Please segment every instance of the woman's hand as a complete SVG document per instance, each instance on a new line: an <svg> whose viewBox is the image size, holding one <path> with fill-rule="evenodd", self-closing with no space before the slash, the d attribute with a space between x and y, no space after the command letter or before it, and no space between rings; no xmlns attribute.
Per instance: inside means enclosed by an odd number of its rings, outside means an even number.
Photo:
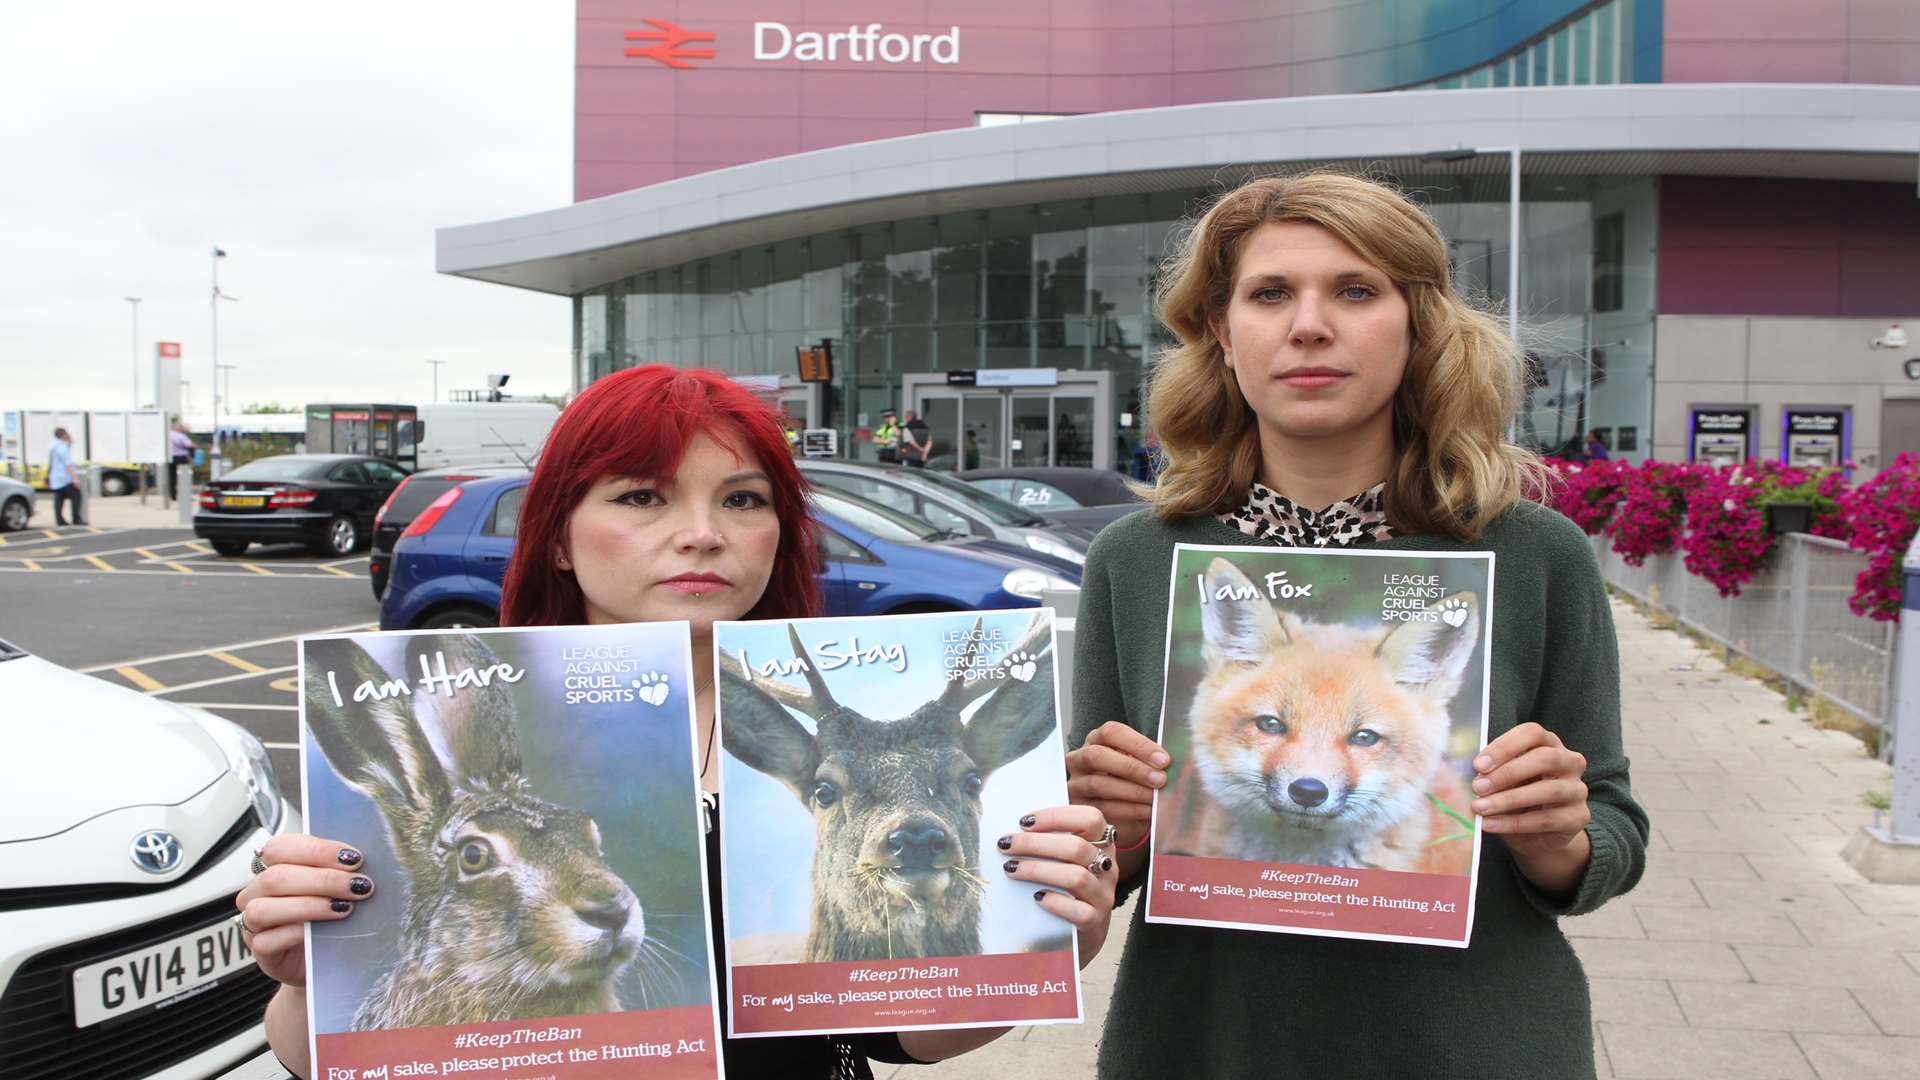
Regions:
<svg viewBox="0 0 1920 1080"><path fill-rule="evenodd" d="M1022 831L1001 837L996 845L1007 858L1002 870L1012 879L1063 890L1041 889L1033 894L1041 907L1074 925L1078 936L1080 965L1084 968L1101 949L1109 931L1117 878L1116 865L1108 844L1103 846L1108 820L1093 807L1068 805L1039 810L1020 819Z"/></svg>
<svg viewBox="0 0 1920 1080"><path fill-rule="evenodd" d="M1482 828L1502 838L1522 872L1542 891L1555 896L1568 896L1575 892L1592 854L1585 828L1591 819L1585 775L1586 758L1565 746L1559 737L1536 723L1527 722L1494 739L1474 760L1472 812L1482 815Z"/></svg>
<svg viewBox="0 0 1920 1080"><path fill-rule="evenodd" d="M1109 721L1090 733L1082 747L1067 754L1069 801L1096 809L1118 828L1119 847L1133 847L1145 836L1151 824L1153 792L1165 786L1170 757L1161 746L1123 722Z"/></svg>
<svg viewBox="0 0 1920 1080"><path fill-rule="evenodd" d="M336 921L350 916L356 903L373 894L373 881L360 872L364 859L358 850L342 843L302 834L283 834L270 839L259 856L265 867L236 897L240 923L261 970L287 986L305 986L304 925L311 921Z"/></svg>

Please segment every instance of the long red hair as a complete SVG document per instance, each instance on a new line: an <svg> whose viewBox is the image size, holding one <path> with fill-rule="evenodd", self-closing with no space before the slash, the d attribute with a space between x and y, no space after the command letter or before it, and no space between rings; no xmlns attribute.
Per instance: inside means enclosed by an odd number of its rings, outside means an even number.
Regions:
<svg viewBox="0 0 1920 1080"><path fill-rule="evenodd" d="M754 459L771 480L773 508L782 529L767 590L746 618L805 618L821 614L818 548L806 500L807 486L788 449L780 411L741 385L716 372L651 364L621 371L596 381L565 409L541 451L521 509L514 552L504 580L501 626L575 625L586 621L584 597L573 573L557 568L555 555L564 548L568 518L594 484L609 476L660 478L674 475L693 437L704 433Z"/></svg>

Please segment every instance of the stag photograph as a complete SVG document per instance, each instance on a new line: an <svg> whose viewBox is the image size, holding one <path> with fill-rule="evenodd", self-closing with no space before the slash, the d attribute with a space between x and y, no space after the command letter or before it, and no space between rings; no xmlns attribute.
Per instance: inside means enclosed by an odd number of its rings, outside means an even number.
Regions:
<svg viewBox="0 0 1920 1080"><path fill-rule="evenodd" d="M559 1018L578 1024L578 1040L644 1040L677 1032L667 1045L698 1045L661 1075L714 1076L716 1020L706 909L703 835L695 777L689 640L684 622L600 627L364 634L304 639L301 650L303 784L311 829L354 844L384 887L356 903L352 920L309 924L309 997L316 1063L368 1067L407 1061L409 1031Z"/></svg>
<svg viewBox="0 0 1920 1080"><path fill-rule="evenodd" d="M1051 610L1033 610L716 624L723 792L728 803L721 834L727 955L736 991L783 971L794 994L807 994L809 970L900 972L935 989L966 983L967 1005L951 1010L952 987L910 1009L836 1014L836 1023L888 1028L991 1021L979 1004L1002 988L989 977L986 992L974 992L985 958L1017 958L991 970L1047 972L1053 977L1006 983L1005 996L1027 1000L1048 996L1078 1005L1072 928L1034 903L1034 887L1007 879L999 845L1031 807L1065 802ZM745 994L734 994L734 1035L769 1033L740 1022ZM857 973L817 984L841 992ZM1024 1005L999 1015L1007 1021L1030 1015Z"/></svg>
<svg viewBox="0 0 1920 1080"><path fill-rule="evenodd" d="M1150 920L1465 944L1481 833L1470 809L1471 760L1486 742L1492 555L1428 552L1257 550L1180 545L1174 556L1160 737L1172 759L1168 786L1156 799Z"/></svg>

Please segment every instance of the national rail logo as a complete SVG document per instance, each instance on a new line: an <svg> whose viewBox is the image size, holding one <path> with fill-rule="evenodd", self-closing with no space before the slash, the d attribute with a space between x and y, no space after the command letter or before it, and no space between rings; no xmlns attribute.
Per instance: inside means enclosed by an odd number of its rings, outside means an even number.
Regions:
<svg viewBox="0 0 1920 1080"><path fill-rule="evenodd" d="M957 65L960 61L961 29L953 25L944 33L890 33L883 24L850 25L843 31L798 30L781 22L754 22L752 60L756 62L794 61L803 63L830 62ZM698 67L690 61L714 59L717 51L706 43L716 43L716 32L689 30L666 20L645 19L651 30L631 29L624 32L626 41L644 43L627 45L625 57L650 59L678 70Z"/></svg>

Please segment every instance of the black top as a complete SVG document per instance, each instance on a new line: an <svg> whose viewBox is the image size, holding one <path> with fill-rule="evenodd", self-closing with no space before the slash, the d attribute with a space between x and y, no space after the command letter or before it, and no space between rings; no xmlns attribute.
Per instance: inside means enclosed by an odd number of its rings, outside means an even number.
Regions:
<svg viewBox="0 0 1920 1080"><path fill-rule="evenodd" d="M924 420L917 417L905 423L904 428L913 441L923 448L929 447L930 428ZM918 459L925 459L925 449L917 449L903 442L900 449L903 454Z"/></svg>
<svg viewBox="0 0 1920 1080"><path fill-rule="evenodd" d="M871 1078L867 1059L893 1063L919 1063L904 1052L896 1033L880 1033L842 1036L805 1036L739 1039L723 1038L722 1043L727 1076L732 1080L840 1080L844 1077ZM706 834L709 911L714 950L713 960L720 997L720 1021L724 1035L729 974L724 959L718 819L717 796L711 829ZM855 1073L845 1074L835 1071L839 1056L835 1041L849 1045Z"/></svg>

